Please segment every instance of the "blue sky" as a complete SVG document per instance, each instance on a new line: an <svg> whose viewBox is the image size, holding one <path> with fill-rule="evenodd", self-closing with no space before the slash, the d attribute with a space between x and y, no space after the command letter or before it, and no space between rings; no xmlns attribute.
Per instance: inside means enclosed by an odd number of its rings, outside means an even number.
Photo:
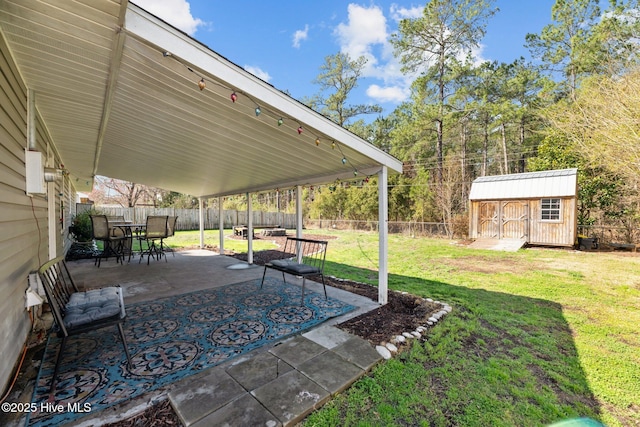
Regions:
<svg viewBox="0 0 640 427"><path fill-rule="evenodd" d="M364 54L369 60L358 87L350 98L349 103L370 103L382 106L386 115L408 96L411 79L401 74L388 41L389 35L396 31L399 18L419 15L426 2L374 0L355 2L336 0L309 1L305 0L281 0L277 2L239 0L235 1L202 0L130 0L184 31L216 52L296 98L309 97L318 92L318 86L313 83L326 56L342 52L348 53L354 58ZM543 27L551 22L551 8L556 0L497 0L495 5L501 10L488 21L486 37L480 41L481 47L475 54L478 59L511 62L521 56L528 57L530 53L524 46L526 33L539 33Z"/></svg>

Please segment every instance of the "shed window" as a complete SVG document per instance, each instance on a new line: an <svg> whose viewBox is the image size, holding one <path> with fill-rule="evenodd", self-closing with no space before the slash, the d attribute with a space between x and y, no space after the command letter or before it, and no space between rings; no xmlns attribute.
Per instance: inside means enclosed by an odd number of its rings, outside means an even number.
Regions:
<svg viewBox="0 0 640 427"><path fill-rule="evenodd" d="M560 220L560 207L561 199L557 198L543 198L541 201L541 219L543 220L556 221Z"/></svg>

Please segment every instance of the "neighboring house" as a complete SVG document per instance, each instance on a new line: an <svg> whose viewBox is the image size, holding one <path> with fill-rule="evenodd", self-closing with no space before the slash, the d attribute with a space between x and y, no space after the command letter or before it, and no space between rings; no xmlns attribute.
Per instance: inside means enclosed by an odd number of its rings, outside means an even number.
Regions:
<svg viewBox="0 0 640 427"><path fill-rule="evenodd" d="M469 233L471 239L514 240L531 245L572 247L575 243L577 236L577 169L565 169L494 176L480 177L473 181L469 197L470 202L469 211L470 224Z"/></svg>

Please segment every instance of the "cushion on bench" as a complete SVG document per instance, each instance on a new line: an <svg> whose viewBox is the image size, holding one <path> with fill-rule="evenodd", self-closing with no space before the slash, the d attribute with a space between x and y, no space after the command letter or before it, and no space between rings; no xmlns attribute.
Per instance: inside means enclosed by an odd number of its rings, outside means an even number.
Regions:
<svg viewBox="0 0 640 427"><path fill-rule="evenodd" d="M273 260L269 263L272 265L279 268L286 268L290 265L292 265L296 263L294 260L290 259L280 259L278 260Z"/></svg>
<svg viewBox="0 0 640 427"><path fill-rule="evenodd" d="M75 292L70 295L69 302L65 305L68 309L72 307L90 305L97 305L112 299L119 299L119 287L112 286L103 288L90 290L83 292Z"/></svg>
<svg viewBox="0 0 640 427"><path fill-rule="evenodd" d="M295 260L289 259L284 259L280 260L274 260L270 262L272 266L280 270L294 274L309 274L320 273L320 269L316 267L310 265L297 263Z"/></svg>
<svg viewBox="0 0 640 427"><path fill-rule="evenodd" d="M74 328L97 321L108 319L114 317L120 317L122 309L120 302L120 298L116 297L94 304L89 304L82 306L67 307L67 311L63 320L65 327L70 328Z"/></svg>

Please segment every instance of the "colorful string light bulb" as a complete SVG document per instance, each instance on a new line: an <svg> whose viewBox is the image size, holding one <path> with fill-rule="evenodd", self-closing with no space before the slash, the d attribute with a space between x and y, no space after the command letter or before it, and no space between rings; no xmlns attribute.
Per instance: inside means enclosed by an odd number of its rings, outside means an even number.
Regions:
<svg viewBox="0 0 640 427"><path fill-rule="evenodd" d="M205 78L200 78L202 79L198 82L198 86L201 91L206 87L206 83L204 79Z"/></svg>
<svg viewBox="0 0 640 427"><path fill-rule="evenodd" d="M232 92L231 96L230 94L230 99L231 99L233 103L235 103L237 99L237 94L234 92Z"/></svg>

